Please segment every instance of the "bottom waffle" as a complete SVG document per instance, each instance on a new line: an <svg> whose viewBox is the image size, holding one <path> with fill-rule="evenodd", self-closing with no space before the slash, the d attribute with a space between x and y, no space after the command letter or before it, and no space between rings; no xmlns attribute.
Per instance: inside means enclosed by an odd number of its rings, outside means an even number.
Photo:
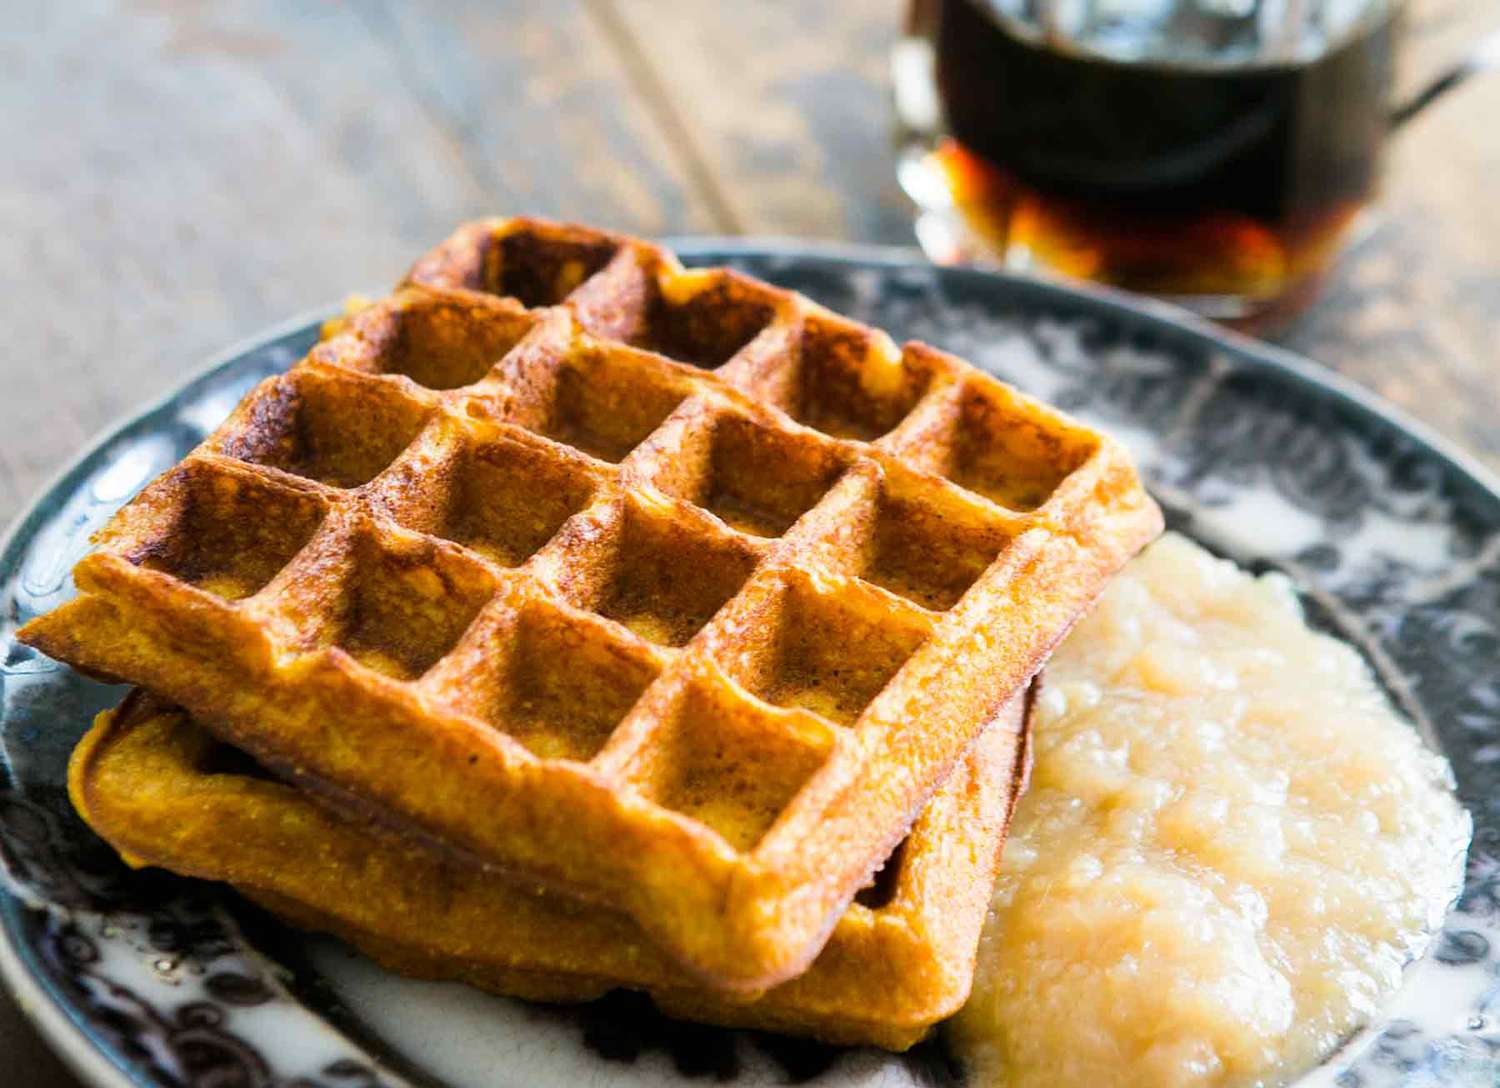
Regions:
<svg viewBox="0 0 1500 1088"><path fill-rule="evenodd" d="M180 710L138 690L115 710L103 712L73 753L69 789L78 811L129 863L224 882L295 924L336 934L391 970L419 977L461 981L495 993L547 1001L589 1000L617 986L646 991L665 1012L685 1019L806 1035L832 1042L906 1049L965 1000L1004 833L1028 763L1027 700L1020 696L1002 711L928 805L901 846L836 925L822 953L805 974L752 998L709 992L649 944L632 922L617 914L506 880L492 871L397 834L352 821L269 776L246 757L211 737Z"/></svg>

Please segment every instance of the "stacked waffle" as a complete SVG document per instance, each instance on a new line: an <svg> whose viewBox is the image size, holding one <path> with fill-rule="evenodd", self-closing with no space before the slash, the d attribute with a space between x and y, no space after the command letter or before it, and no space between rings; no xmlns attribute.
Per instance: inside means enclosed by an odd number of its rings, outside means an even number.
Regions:
<svg viewBox="0 0 1500 1088"><path fill-rule="evenodd" d="M1051 649L1123 562L1159 530L1160 517L1119 446L942 352L889 337L729 269L686 270L662 248L622 236L525 219L471 223L419 262L395 294L335 325L302 363L254 388L220 429L119 513L75 572L79 596L24 628L20 637L81 669L143 687L100 719L73 759L72 794L82 814L129 860L230 883L295 922L340 934L393 969L532 998L582 999L617 985L645 990L674 1015L902 1048L963 1001L1004 831L1025 775L1025 690Z"/></svg>

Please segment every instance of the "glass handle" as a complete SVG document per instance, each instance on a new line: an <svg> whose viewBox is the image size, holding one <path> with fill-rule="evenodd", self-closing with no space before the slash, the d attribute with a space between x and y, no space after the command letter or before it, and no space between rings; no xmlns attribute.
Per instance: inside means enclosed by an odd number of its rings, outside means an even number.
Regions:
<svg viewBox="0 0 1500 1088"><path fill-rule="evenodd" d="M1500 28L1489 32L1463 57L1442 71L1408 99L1394 107L1390 116L1392 127L1400 127L1424 110L1435 101L1476 74L1485 71L1500 69Z"/></svg>

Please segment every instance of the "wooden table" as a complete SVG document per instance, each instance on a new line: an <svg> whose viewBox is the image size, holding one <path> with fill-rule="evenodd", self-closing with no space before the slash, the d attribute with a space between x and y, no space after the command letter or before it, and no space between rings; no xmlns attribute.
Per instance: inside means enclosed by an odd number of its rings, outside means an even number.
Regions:
<svg viewBox="0 0 1500 1088"><path fill-rule="evenodd" d="M0 280L9 348L0 368L0 524L8 523L60 465L111 420L174 386L213 352L270 324L354 290L390 284L415 255L467 216L520 211L576 219L645 234L744 233L910 244L909 210L892 177L884 57L900 17L901 0L719 4L636 0L302 3L197 4L170 0L24 6L0 32L0 129L8 168L0 173ZM1346 260L1323 304L1283 337L1285 342L1376 389L1486 461L1500 468L1496 344L1500 334L1500 79L1478 77L1417 118L1393 141L1386 196L1373 235ZM1415 0L1406 87L1500 16L1497 0ZM53 1088L75 1084L0 994L0 1054L25 1085Z"/></svg>

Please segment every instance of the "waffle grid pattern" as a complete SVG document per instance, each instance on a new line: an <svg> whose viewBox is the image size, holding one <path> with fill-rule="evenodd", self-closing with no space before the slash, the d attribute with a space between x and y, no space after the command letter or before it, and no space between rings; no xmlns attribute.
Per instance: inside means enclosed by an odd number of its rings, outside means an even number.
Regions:
<svg viewBox="0 0 1500 1088"><path fill-rule="evenodd" d="M84 667L139 682L180 703L230 741L348 806L629 913L664 947L716 986L754 991L805 969L848 900L905 832L919 807L1003 701L1021 689L1081 609L1160 524L1127 459L1112 443L953 358L840 318L799 297L726 270L685 271L660 248L599 232L514 219L469 225L422 261L397 293L342 322L297 367L260 385L203 445L124 509L74 575L83 596L22 632L46 650Z"/></svg>

